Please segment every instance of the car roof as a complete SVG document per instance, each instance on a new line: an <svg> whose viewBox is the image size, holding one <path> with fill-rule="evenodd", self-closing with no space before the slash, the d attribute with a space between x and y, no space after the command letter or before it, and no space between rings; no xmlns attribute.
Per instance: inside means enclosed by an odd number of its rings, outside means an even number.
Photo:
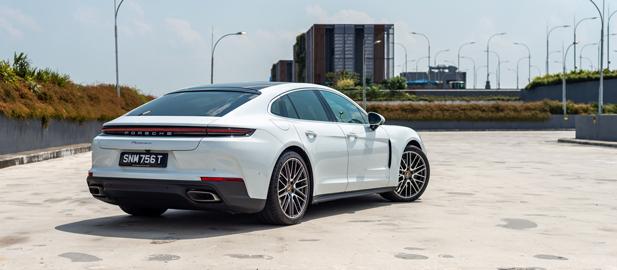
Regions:
<svg viewBox="0 0 617 270"><path fill-rule="evenodd" d="M254 93L259 94L261 90L274 86L285 84L287 84L283 82L246 82L242 83L235 83L215 84L192 87L172 92L172 93L185 92L215 91L219 91L223 90L232 91L253 92Z"/></svg>

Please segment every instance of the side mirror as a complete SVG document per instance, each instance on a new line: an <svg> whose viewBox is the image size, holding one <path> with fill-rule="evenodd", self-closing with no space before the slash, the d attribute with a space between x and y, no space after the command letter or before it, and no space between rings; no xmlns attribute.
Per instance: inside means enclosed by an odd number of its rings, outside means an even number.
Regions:
<svg viewBox="0 0 617 270"><path fill-rule="evenodd" d="M369 112L368 115L368 119L370 127L372 130L376 130L379 126L384 124L385 122L385 118L381 115L377 113L373 112Z"/></svg>

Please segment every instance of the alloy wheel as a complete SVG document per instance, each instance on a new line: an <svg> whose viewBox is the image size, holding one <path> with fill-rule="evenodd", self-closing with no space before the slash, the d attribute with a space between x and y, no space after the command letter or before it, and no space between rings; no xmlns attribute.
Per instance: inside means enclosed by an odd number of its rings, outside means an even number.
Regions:
<svg viewBox="0 0 617 270"><path fill-rule="evenodd" d="M406 199L411 198L415 196L422 191L426 181L427 171L425 159L417 153L412 151L405 151L403 154L399 170L398 183L395 193L399 196Z"/></svg>
<svg viewBox="0 0 617 270"><path fill-rule="evenodd" d="M289 158L281 168L278 177L277 187L279 204L283 213L289 218L294 219L300 217L303 213L308 201L308 194L309 184L307 171L303 162L296 158Z"/></svg>

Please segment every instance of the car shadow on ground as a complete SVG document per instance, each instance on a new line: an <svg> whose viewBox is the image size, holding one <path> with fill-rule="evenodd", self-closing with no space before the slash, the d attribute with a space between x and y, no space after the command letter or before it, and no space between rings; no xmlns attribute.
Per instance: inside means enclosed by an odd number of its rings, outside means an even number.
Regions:
<svg viewBox="0 0 617 270"><path fill-rule="evenodd" d="M57 226L55 229L65 232L96 236L141 239L151 239L155 241L167 241L206 238L259 231L284 228L284 226L263 225L254 215L234 215L225 213L202 211L170 210L161 217L157 218L144 218L125 215L110 216L84 220ZM323 218L346 214L352 214L358 211L391 205L391 203L376 195L371 195L317 204L310 207L304 218L304 222L308 222Z"/></svg>

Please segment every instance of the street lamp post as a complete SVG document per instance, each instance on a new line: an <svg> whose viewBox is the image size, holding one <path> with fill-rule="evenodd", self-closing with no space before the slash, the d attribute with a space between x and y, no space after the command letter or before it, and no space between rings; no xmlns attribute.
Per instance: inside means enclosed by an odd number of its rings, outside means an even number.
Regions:
<svg viewBox="0 0 617 270"><path fill-rule="evenodd" d="M546 46L546 71L545 75L548 75L549 73L549 56L550 40L550 36L553 31L557 29L565 28L569 28L571 26L569 25L560 25L562 26L558 26L554 27L547 31Z"/></svg>
<svg viewBox="0 0 617 270"><path fill-rule="evenodd" d="M611 20L613 16L613 15L617 14L617 10L615 11L614 11L608 16L607 25L607 65L607 69L610 70L610 66L611 62L610 54L611 50L610 45L610 36L615 35L614 33L611 33L610 28L611 24Z"/></svg>
<svg viewBox="0 0 617 270"><path fill-rule="evenodd" d="M577 29L580 24L585 21L590 20L594 20L598 18L599 17L586 17L588 18L584 18L577 22L576 21L573 30L574 37L573 41L574 47L573 46L574 62L574 68L575 72L577 68L577 62L576 56L577 48L576 44L578 43L577 38Z"/></svg>
<svg viewBox="0 0 617 270"><path fill-rule="evenodd" d="M412 32L411 34L421 36L425 38L427 42L428 46L428 52L427 56L428 60L428 65L427 74L429 81L430 79L430 68L431 58L431 45L429 37L425 34L416 32Z"/></svg>
<svg viewBox="0 0 617 270"><path fill-rule="evenodd" d="M524 43L518 42L514 42L514 45L522 46L526 48L528 52L528 61L529 59L528 68L528 83L532 82L531 81L531 51L528 45Z"/></svg>
<svg viewBox="0 0 617 270"><path fill-rule="evenodd" d="M406 47L401 43L397 43L399 42L395 43L395 44L400 46L402 47L404 51L405 61L405 72L408 72L408 64L406 63L410 62L408 60L408 56Z"/></svg>
<svg viewBox="0 0 617 270"><path fill-rule="evenodd" d="M437 52L436 53L434 59L434 66L437 66L438 64L438 56L443 53L445 52L449 52L451 50L447 49L443 49L445 50L441 50Z"/></svg>
<svg viewBox="0 0 617 270"><path fill-rule="evenodd" d="M568 46L563 55L562 70L562 107L564 118L564 120L567 120L567 111L566 90L566 59L568 52L572 47L576 45L577 42L574 42Z"/></svg>
<svg viewBox="0 0 617 270"><path fill-rule="evenodd" d="M476 63L474 59L470 57L462 56L459 57L462 59L466 59L471 61L473 65L474 77L474 81L473 88L476 89L477 74L476 71Z"/></svg>
<svg viewBox="0 0 617 270"><path fill-rule="evenodd" d="M501 68L501 64L505 62L502 62L500 56L497 52L493 51L489 51L489 52L494 54L497 58L498 61L496 62L498 63L495 75L496 77L497 85L497 89L500 89L500 82ZM487 69L489 69L489 67L487 64Z"/></svg>
<svg viewBox="0 0 617 270"><path fill-rule="evenodd" d="M124 1L125 0L121 0L119 4L117 6L117 2L118 1L114 0L114 27L115 49L115 64L116 86L116 92L118 97L120 97L119 73L118 54L118 38L117 21L118 13L121 6Z"/></svg>
<svg viewBox="0 0 617 270"><path fill-rule="evenodd" d="M244 35L247 33L245 32L234 32L236 33L232 33L226 34L220 37L214 44L212 48L211 55L211 77L211 84L213 84L214 68L214 57L216 48L220 41L226 37L231 36L240 35Z"/></svg>
<svg viewBox="0 0 617 270"><path fill-rule="evenodd" d="M524 60L528 59L528 57L522 57L517 61L516 74L516 88L519 89L519 69L520 63ZM531 65L529 68L529 72L531 72ZM529 76L531 76L530 74Z"/></svg>
<svg viewBox="0 0 617 270"><path fill-rule="evenodd" d="M582 64L582 61L584 57L583 58L583 53L585 49L586 48L591 46L595 46L599 44L597 43L589 43L591 44L587 44L582 47L579 55L579 64L583 65Z"/></svg>
<svg viewBox="0 0 617 270"><path fill-rule="evenodd" d="M486 55L487 71L487 78L486 82L485 89L491 89L490 80L490 43L493 38L497 36L502 36L507 34L505 32L499 33L498 33L491 35L487 41Z"/></svg>
<svg viewBox="0 0 617 270"><path fill-rule="evenodd" d="M605 2L604 2L601 10L598 5L592 0L589 1L593 4L597 11L601 20L600 45L599 43L600 49L599 65L600 73L599 89L598 106L598 114L603 114L603 105L604 71L604 64L603 66L604 60L604 24L605 20L604 14Z"/></svg>
<svg viewBox="0 0 617 270"><path fill-rule="evenodd" d="M416 65L415 70L417 73L419 69L418 65L420 61L421 62L423 60L429 58L426 56L422 57L421 57L415 60Z"/></svg>
<svg viewBox="0 0 617 270"><path fill-rule="evenodd" d="M460 69L461 50L466 46L476 44L476 42L468 42L459 46L458 50L457 59L457 68Z"/></svg>
<svg viewBox="0 0 617 270"><path fill-rule="evenodd" d="M366 111L367 106L366 93L366 47L364 43L363 44L363 56L362 60L363 70L362 74L363 90L362 94L363 102L363 107ZM381 40L378 40L372 43L373 46L377 44L381 43Z"/></svg>

